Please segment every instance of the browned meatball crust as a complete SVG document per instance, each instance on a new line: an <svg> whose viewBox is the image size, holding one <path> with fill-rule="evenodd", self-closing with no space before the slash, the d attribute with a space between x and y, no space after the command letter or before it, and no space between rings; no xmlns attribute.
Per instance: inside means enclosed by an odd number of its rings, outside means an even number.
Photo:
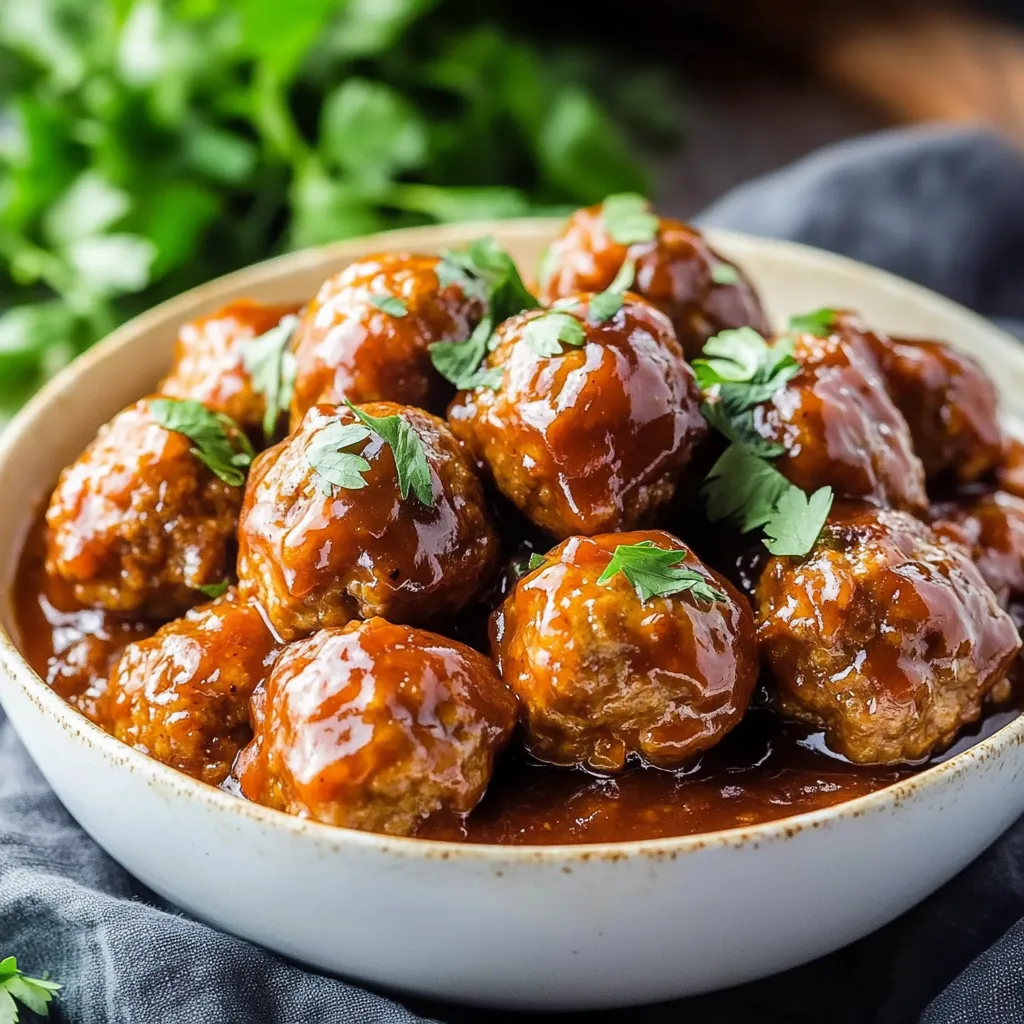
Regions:
<svg viewBox="0 0 1024 1024"><path fill-rule="evenodd" d="M233 589L220 598L188 612L186 616L162 627L150 638L128 645L111 672L108 693L110 731L121 741L201 781L217 785L226 779L239 750L250 740L249 700L255 687L265 678L279 647L256 604L240 599Z"/></svg>
<svg viewBox="0 0 1024 1024"><path fill-rule="evenodd" d="M432 367L428 346L441 340L465 341L484 312L480 298L465 295L457 283L442 288L436 272L440 257L424 255L387 254L365 258L325 281L313 302L307 307L293 341L298 364L290 421L294 430L312 404L340 402L344 397L356 403L391 401L442 412L452 388ZM398 299L406 311L400 316L376 305L386 298Z"/></svg>
<svg viewBox="0 0 1024 1024"><path fill-rule="evenodd" d="M1024 440L1011 433L1004 437L1002 456L996 471L996 479L999 488L1018 497L1024 498Z"/></svg>
<svg viewBox="0 0 1024 1024"><path fill-rule="evenodd" d="M532 522L559 537L633 528L672 498L680 474L695 447L707 434L698 388L664 314L637 297L627 294L621 309L607 322L588 319L590 296L580 296L557 316L570 316L583 327L584 344L563 346L555 355L540 355L529 337L549 311L533 311L508 319L497 332L497 343L485 365L501 373L498 386L459 393L448 412L452 430L486 466L498 489Z"/></svg>
<svg viewBox="0 0 1024 1024"><path fill-rule="evenodd" d="M784 713L822 727L832 749L857 763L917 762L952 742L961 728L979 717L983 699L1004 676L1021 644L1015 627L963 547L906 513L857 505L836 506L813 551L803 558L781 557L770 559L756 588L758 635L763 655L773 675L779 706Z"/></svg>
<svg viewBox="0 0 1024 1024"><path fill-rule="evenodd" d="M866 329L854 313L838 313L833 329L852 340L862 339L869 345L882 372L887 390L909 427L915 451L922 462L928 479L942 477L961 483L971 482L992 472L1001 461L1002 440L997 418L997 398L994 386L975 361L938 341L895 339Z"/></svg>
<svg viewBox="0 0 1024 1024"><path fill-rule="evenodd" d="M490 779L495 755L512 734L516 719L516 700L487 658L469 648L435 634L374 619L323 631L287 647L251 704L255 738L239 758L237 772L242 792L250 799L281 810L334 825L395 835L412 835L423 822L441 816L465 816L479 802Z"/></svg>
<svg viewBox="0 0 1024 1024"><path fill-rule="evenodd" d="M543 564L521 580L491 620L492 646L503 677L519 697L526 744L536 758L560 765L582 764L594 772L619 773L632 757L662 768L675 768L715 744L739 722L749 703L757 677L757 652L750 606L725 579L706 567L673 536L660 530L567 539L546 556ZM617 547L647 542L664 550L678 550L682 566L699 574L722 598L710 602L689 592L649 597L645 603L623 573L600 582Z"/></svg>
<svg viewBox="0 0 1024 1024"><path fill-rule="evenodd" d="M300 307L296 305L269 305L250 299L242 299L231 303L209 316L183 325L177 338L171 371L159 387L160 394L181 399L196 399L214 411L226 414L246 430L254 433L260 429L266 409L266 397L254 390L251 376L245 362L246 344L278 325L284 317L296 314Z"/></svg>
<svg viewBox="0 0 1024 1024"><path fill-rule="evenodd" d="M343 625L355 617L386 616L398 622L429 622L457 612L489 579L499 562L499 542L488 517L482 487L458 444L444 422L423 411L387 403L365 405L365 413L380 418L399 414L414 430L424 448L430 473L433 505L423 505L413 493L402 499L392 449L375 434L355 449L370 465L358 490L326 486L310 464L310 454L329 425L358 423L356 416L347 406L317 405L310 409L294 435L259 456L252 467L240 520L238 571L241 586L258 597L280 635L291 640L322 627Z"/></svg>
<svg viewBox="0 0 1024 1024"><path fill-rule="evenodd" d="M810 493L829 484L839 498L862 499L880 505L922 513L927 506L923 465L915 453L907 423L890 400L869 346L861 339L834 332L823 338L805 333L794 337L794 354L802 370L774 394L771 399L754 409L754 423L760 435L786 449L773 463L793 483Z"/></svg>
<svg viewBox="0 0 1024 1024"><path fill-rule="evenodd" d="M190 452L191 443L184 435L166 429L156 421L145 399L122 411L103 427L82 455L62 472L47 509L47 571L74 583L75 597L84 604L142 616L171 617L203 599L197 587L218 583L227 576L234 545L234 533L243 491L222 481Z"/></svg>
<svg viewBox="0 0 1024 1024"><path fill-rule="evenodd" d="M938 517L934 524L935 528L967 544L982 575L1004 607L1024 597L1024 499L1002 491L995 491L939 506L935 511Z"/></svg>
<svg viewBox="0 0 1024 1024"><path fill-rule="evenodd" d="M750 325L763 334L770 329L755 288L740 270L723 259L711 248L697 229L678 220L659 218L655 241L621 245L608 232L601 205L574 212L545 259L539 286L544 304L582 292L601 292L610 286L627 257L637 263L633 290L669 315L687 359L699 355L707 338L723 330Z"/></svg>

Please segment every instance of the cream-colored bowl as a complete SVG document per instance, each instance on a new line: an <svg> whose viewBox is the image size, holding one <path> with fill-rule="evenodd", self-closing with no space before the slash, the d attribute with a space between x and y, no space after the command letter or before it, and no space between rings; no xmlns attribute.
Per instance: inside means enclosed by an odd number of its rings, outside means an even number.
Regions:
<svg viewBox="0 0 1024 1024"><path fill-rule="evenodd" d="M4 707L38 765L73 816L112 856L152 889L207 922L326 971L409 992L493 1006L570 1009L651 1002L742 982L798 964L848 943L885 923L936 889L984 849L1024 810L1024 717L973 748L905 782L837 807L764 825L693 837L596 846L498 847L397 839L324 826L247 803L190 779L118 743L67 706L34 674L7 635L0 635L0 693ZM372 250L435 250L492 231L528 269L556 227L545 220L399 232L291 255L236 273L174 299L121 328L50 383L0 438L0 619L14 636L10 590L20 546L37 507L62 467L77 456L100 424L148 390L166 369L178 324L244 294L277 301L305 299L328 273ZM946 338L978 357L997 381L1007 413L1024 412L1024 351L991 324L948 301L887 274L808 248L714 231L712 241L753 275L775 317L827 305L853 306L881 328Z"/></svg>

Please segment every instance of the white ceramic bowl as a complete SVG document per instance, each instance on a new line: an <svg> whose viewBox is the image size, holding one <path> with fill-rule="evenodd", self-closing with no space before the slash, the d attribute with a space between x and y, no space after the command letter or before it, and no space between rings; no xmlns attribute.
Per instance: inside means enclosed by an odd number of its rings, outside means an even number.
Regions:
<svg viewBox="0 0 1024 1024"><path fill-rule="evenodd" d="M574 1009L656 1001L747 981L822 955L882 925L936 889L991 843L1024 809L1024 717L964 753L903 783L833 808L762 825L701 836L597 846L498 847L388 838L306 822L235 798L191 780L112 739L65 704L33 673L6 634L0 635L0 690L4 707L35 760L69 811L109 853L148 886L200 919L322 969L404 991L492 1006ZM100 424L148 390L166 369L177 324L247 293L269 300L298 300L310 295L327 274L369 250L428 250L459 244L489 229L530 269L556 226L546 220L407 231L286 256L224 278L174 299L121 328L50 383L0 438L0 619L13 635L10 589L20 546L34 514L61 468L78 455ZM808 248L714 231L712 241L751 273L776 317L825 305L853 306L880 328L946 338L977 356L999 385L1007 412L1024 412L1024 351L991 324L948 301L887 274Z"/></svg>

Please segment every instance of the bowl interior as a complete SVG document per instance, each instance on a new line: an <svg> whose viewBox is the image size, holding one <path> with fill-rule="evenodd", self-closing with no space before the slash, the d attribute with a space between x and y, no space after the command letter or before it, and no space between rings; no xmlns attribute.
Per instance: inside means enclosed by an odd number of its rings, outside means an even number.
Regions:
<svg viewBox="0 0 1024 1024"><path fill-rule="evenodd" d="M238 297L253 296L271 302L302 301L312 296L325 278L366 253L386 251L434 251L458 246L489 232L508 248L529 280L543 250L560 225L558 221L528 220L401 231L288 255L246 269L190 291L134 319L74 363L39 393L0 438L0 554L0 623L16 639L12 599L13 576L25 535L60 470L80 453L101 425L120 409L149 392L168 367L174 338L181 323L205 314ZM942 338L976 357L998 384L1004 413L1013 418L1024 414L1024 350L1014 340L983 319L949 301L892 276L842 258L797 245L716 231L708 234L720 252L743 267L759 286L773 320L780 324L791 314L827 306L855 308L874 326L896 333ZM170 771L127 749L125 753L158 773Z"/></svg>

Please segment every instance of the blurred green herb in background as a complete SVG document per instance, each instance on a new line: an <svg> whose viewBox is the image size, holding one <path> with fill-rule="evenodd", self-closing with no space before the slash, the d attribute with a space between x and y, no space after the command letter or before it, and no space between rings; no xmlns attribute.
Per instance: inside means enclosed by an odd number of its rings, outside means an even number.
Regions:
<svg viewBox="0 0 1024 1024"><path fill-rule="evenodd" d="M519 215L599 200L608 193L646 188L645 175L632 154L633 142L670 143L676 121L661 71L616 72L614 93L601 98L595 90L612 79L606 58L586 48L513 35L486 2L437 0L0 0L0 414L14 409L47 376L125 318L191 285L283 250L403 225Z"/></svg>

